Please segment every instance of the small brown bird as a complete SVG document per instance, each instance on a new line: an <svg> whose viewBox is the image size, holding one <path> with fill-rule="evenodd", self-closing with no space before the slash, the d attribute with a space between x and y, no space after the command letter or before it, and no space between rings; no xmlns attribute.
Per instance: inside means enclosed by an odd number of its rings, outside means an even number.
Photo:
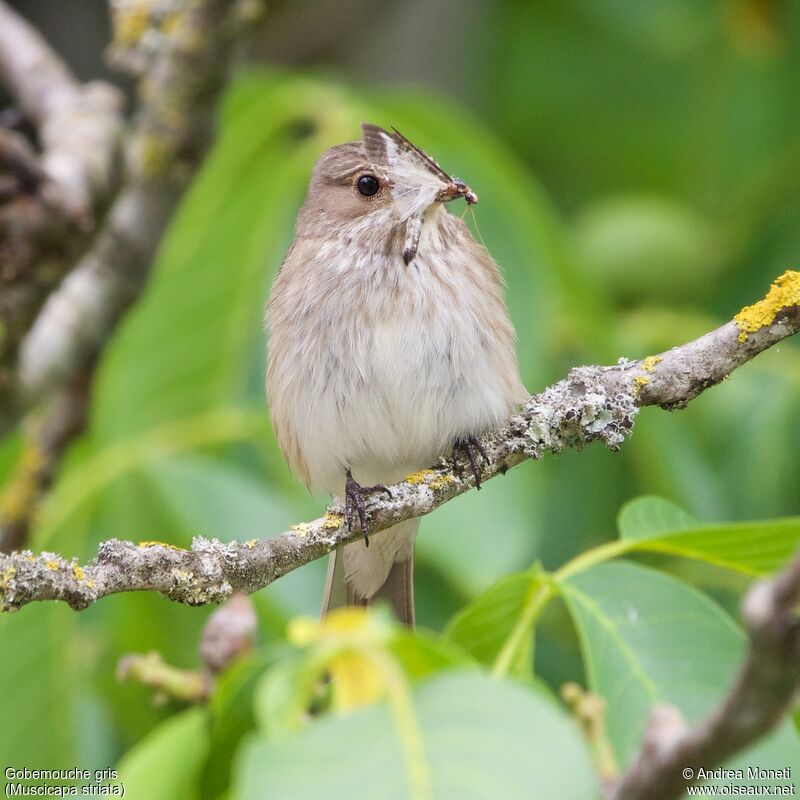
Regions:
<svg viewBox="0 0 800 800"><path fill-rule="evenodd" d="M527 395L518 373L514 333L504 301L502 279L494 259L473 238L463 221L446 210L445 203L458 198L477 203L477 197L464 182L445 173L437 163L402 135L364 123L361 141L331 147L316 162L305 203L296 220L296 235L275 280L267 308L268 346L267 394L275 433L286 460L312 491L323 491L344 499L349 528L367 531L363 498L461 448L468 457L479 484L477 436L498 427ZM389 599L401 620L413 624L413 548L419 520L409 520L331 555L323 612L339 604L367 604L379 598Z"/></svg>

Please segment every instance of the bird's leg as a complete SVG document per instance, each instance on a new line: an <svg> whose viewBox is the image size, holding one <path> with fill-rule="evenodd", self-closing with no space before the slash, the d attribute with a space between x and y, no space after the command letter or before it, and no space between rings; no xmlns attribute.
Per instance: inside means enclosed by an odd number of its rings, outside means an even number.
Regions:
<svg viewBox="0 0 800 800"><path fill-rule="evenodd" d="M365 487L360 486L352 477L351 471L349 468L346 472L345 497L345 515L349 532L356 532L354 525L356 512L358 516L360 532L364 535L365 545L370 546L367 534L367 527L365 501L365 497L380 492L385 493L391 498L391 491L382 484Z"/></svg>
<svg viewBox="0 0 800 800"><path fill-rule="evenodd" d="M461 474L462 470L458 460L459 454L468 460L473 475L475 479L476 488L480 491L481 485L481 469L478 464L478 455L483 459L484 464L488 465L490 461L488 454L478 438L472 435L455 440L453 447L453 456L455 469Z"/></svg>

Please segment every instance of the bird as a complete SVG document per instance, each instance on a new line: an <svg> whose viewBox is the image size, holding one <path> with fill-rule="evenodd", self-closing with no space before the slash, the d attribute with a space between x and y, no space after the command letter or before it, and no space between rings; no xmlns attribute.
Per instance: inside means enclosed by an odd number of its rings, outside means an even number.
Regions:
<svg viewBox="0 0 800 800"><path fill-rule="evenodd" d="M504 298L504 282L496 262L447 204L462 197L471 206L479 197L464 181L445 172L435 160L398 131L363 122L360 140L334 146L322 153L313 168L305 201L297 215L294 239L273 282L265 312L267 340L267 400L275 436L288 465L312 492L324 492L343 504L348 528L365 536L331 553L322 614L340 605L366 605L388 600L401 622L414 626L413 554L419 519L406 520L367 538L366 498L443 458L465 456L480 488L480 460L487 458L479 437L497 429L528 396L519 374L515 333Z"/></svg>

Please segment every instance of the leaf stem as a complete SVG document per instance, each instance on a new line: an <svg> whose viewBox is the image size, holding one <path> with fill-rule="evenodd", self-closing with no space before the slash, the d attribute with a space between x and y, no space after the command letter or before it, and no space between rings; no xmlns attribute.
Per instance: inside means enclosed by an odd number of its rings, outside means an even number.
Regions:
<svg viewBox="0 0 800 800"><path fill-rule="evenodd" d="M390 709L395 721L403 750L405 764L409 780L410 799L415 800L432 800L431 778L425 754L423 738L415 712L410 688L405 676L394 659L386 653L374 647L365 647L362 651L379 669L385 681Z"/></svg>
<svg viewBox="0 0 800 800"><path fill-rule="evenodd" d="M532 629L547 603L555 596L557 591L548 578L547 574L543 573L537 576L537 581L532 587L527 601L514 627L505 641L494 663L491 674L495 678L501 678L506 676L526 643L526 637L529 633L533 636Z"/></svg>

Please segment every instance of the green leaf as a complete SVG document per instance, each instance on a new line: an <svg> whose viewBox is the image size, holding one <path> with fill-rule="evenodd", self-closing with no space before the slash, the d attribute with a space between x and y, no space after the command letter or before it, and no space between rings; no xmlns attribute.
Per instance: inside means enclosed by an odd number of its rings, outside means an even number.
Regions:
<svg viewBox="0 0 800 800"><path fill-rule="evenodd" d="M608 700L607 729L615 753L621 764L627 764L638 749L652 706L658 703L674 704L691 724L698 721L718 704L733 680L744 653L745 636L731 618L707 596L665 574L626 561L597 565L560 583L560 588L578 630L590 689ZM759 745L758 764L775 769L800 764L797 733L786 723ZM745 763L756 757L749 750L736 760Z"/></svg>
<svg viewBox="0 0 800 800"><path fill-rule="evenodd" d="M474 663L466 652L451 642L420 629L413 632L399 628L387 644L387 649L397 659L408 678L413 681L427 677L436 672L459 666L468 666Z"/></svg>
<svg viewBox="0 0 800 800"><path fill-rule="evenodd" d="M413 759L389 708L383 705L340 716L329 716L313 724L294 737L279 741L254 740L244 749L233 794L235 800L277 797L287 800L321 797L331 800L360 797L390 800L433 798L437 800L483 800L496 797L506 800L529 800L533 796L571 800L593 800L597 797L596 780L581 735L566 715L532 688L475 675L447 673L429 680L413 691L411 712L423 756Z"/></svg>
<svg viewBox="0 0 800 800"><path fill-rule="evenodd" d="M198 781L208 748L207 716L203 709L193 708L175 715L157 727L123 756L117 767L118 781L125 786L126 796L132 800L172 800L179 797L183 800L192 800L198 797Z"/></svg>
<svg viewBox="0 0 800 800"><path fill-rule="evenodd" d="M620 538L625 539L641 539L657 537L663 534L670 534L700 525L701 523L675 504L663 498L655 496L641 496L625 504L620 511L617 522Z"/></svg>
<svg viewBox="0 0 800 800"><path fill-rule="evenodd" d="M781 568L800 547L800 518L790 518L721 525L711 525L649 540L638 540L631 550L637 549L663 552L696 559L754 576L762 576L770 574Z"/></svg>
<svg viewBox="0 0 800 800"><path fill-rule="evenodd" d="M229 787L233 758L244 735L255 727L255 718L253 712L253 695L258 679L266 668L285 652L285 648L272 646L258 650L237 662L218 677L209 706L211 720L210 731L209 756L204 766L201 787L201 798L213 800Z"/></svg>
<svg viewBox="0 0 800 800"><path fill-rule="evenodd" d="M43 603L24 608L24 613L0 615L0 686L4 687L3 699L0 703L0 762L8 766L38 768L75 767L78 761L76 708L73 704L76 685L76 675L70 655L71 645L75 647L76 619L72 610L61 604Z"/></svg>
<svg viewBox="0 0 800 800"><path fill-rule="evenodd" d="M576 225L577 244L590 281L605 284L619 297L629 301L646 297L651 302L665 299L673 300L693 294L714 278L723 265L723 254L718 246L719 232L687 204L657 196L624 195L597 201L584 209ZM662 280L665 273L671 274L671 282Z"/></svg>
<svg viewBox="0 0 800 800"><path fill-rule="evenodd" d="M533 592L540 584L532 572L509 575L494 584L453 617L444 633L447 638L459 645L481 663L488 666L493 664L515 626Z"/></svg>
<svg viewBox="0 0 800 800"><path fill-rule="evenodd" d="M755 576L768 575L783 566L800 546L800 517L731 523L703 523L694 519L672 503L657 497L641 497L624 506L617 521L622 541L609 547L616 554L641 550L661 552L700 560Z"/></svg>

